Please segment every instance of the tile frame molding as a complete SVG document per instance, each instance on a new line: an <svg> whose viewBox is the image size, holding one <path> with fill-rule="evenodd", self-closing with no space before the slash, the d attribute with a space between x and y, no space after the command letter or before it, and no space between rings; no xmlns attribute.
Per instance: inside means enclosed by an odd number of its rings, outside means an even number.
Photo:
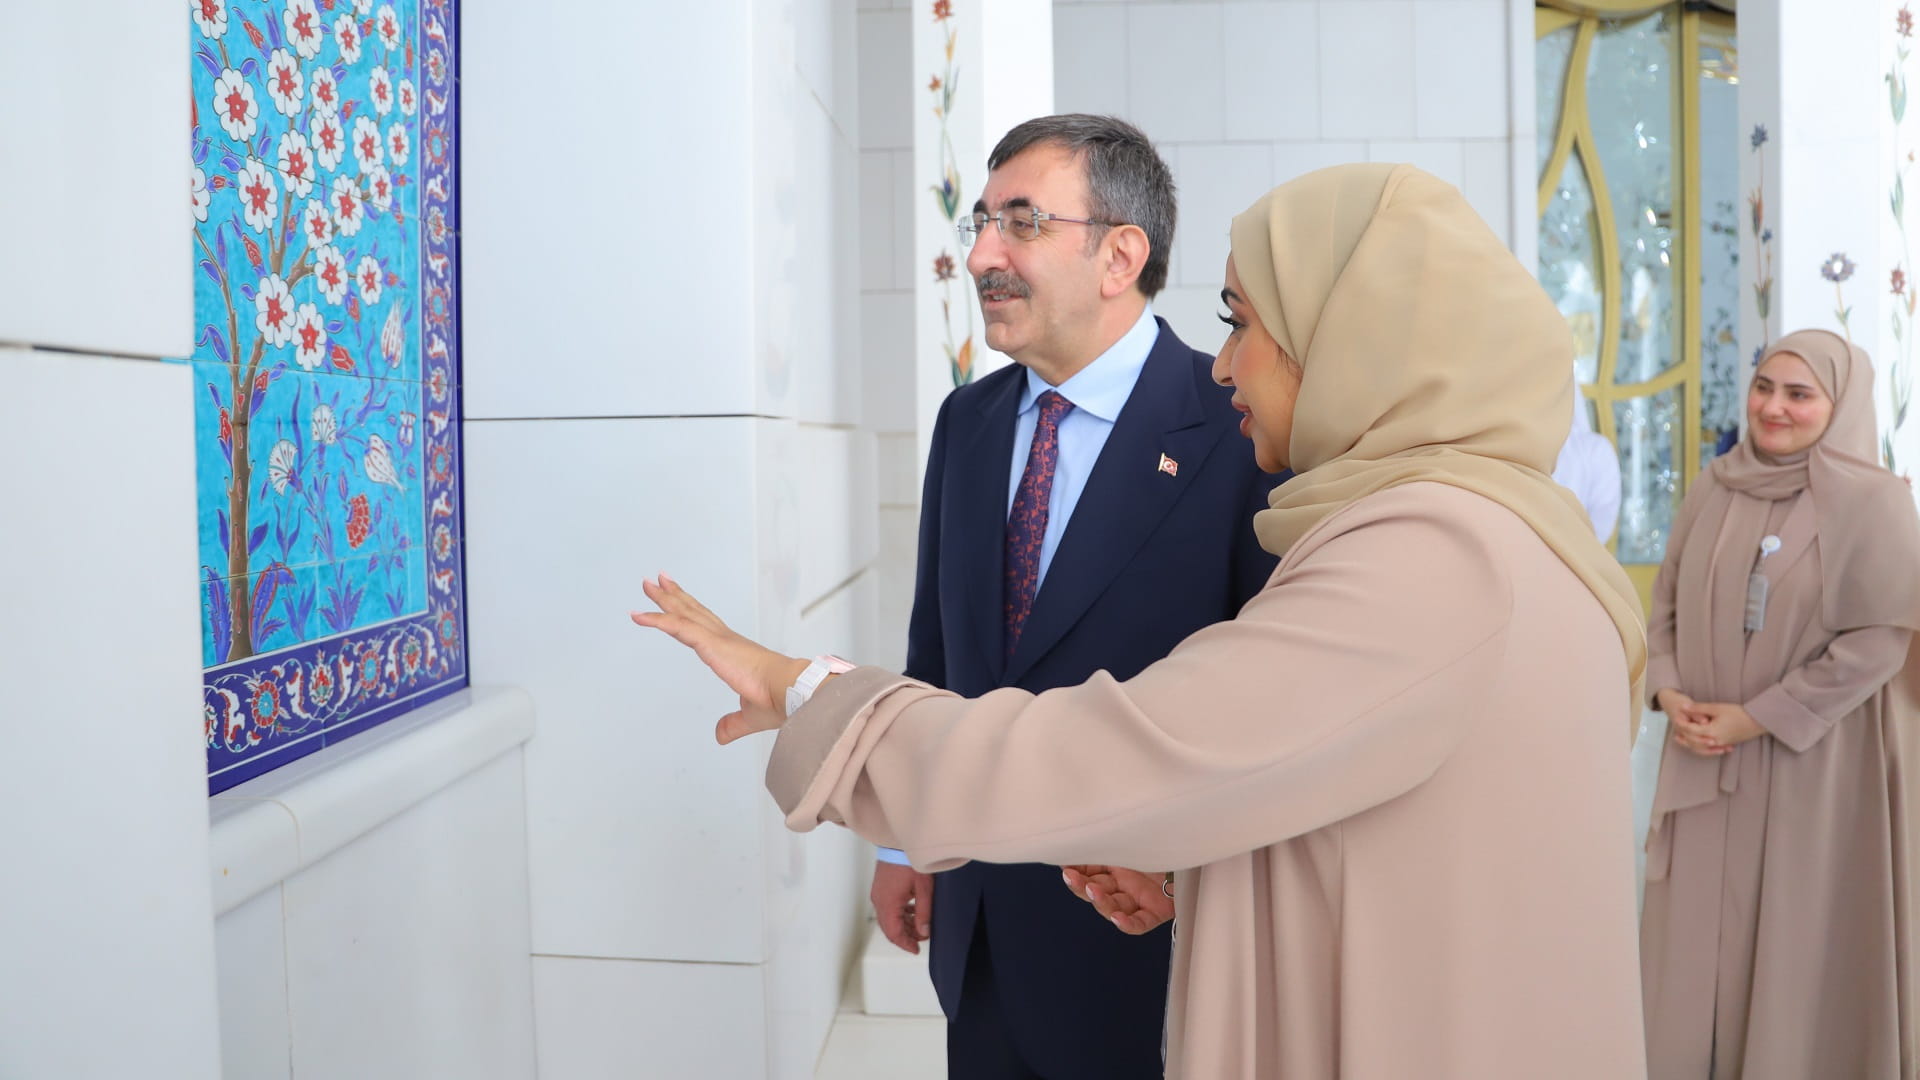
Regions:
<svg viewBox="0 0 1920 1080"><path fill-rule="evenodd" d="M209 798L211 882L216 918L306 869L530 740L536 728L532 696L518 687L484 686L464 689L346 742L332 745Z"/></svg>

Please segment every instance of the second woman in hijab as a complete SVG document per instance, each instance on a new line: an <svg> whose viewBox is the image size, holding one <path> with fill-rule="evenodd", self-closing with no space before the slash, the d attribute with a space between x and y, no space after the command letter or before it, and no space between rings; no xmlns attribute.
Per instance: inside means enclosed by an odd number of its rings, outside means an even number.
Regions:
<svg viewBox="0 0 1920 1080"><path fill-rule="evenodd" d="M1920 628L1920 528L1909 489L1877 462L1872 368L1864 352L1826 331L1802 331L1779 340L1762 359L1749 386L1747 438L1705 470L1680 509L1655 588L1647 688L1670 719L1648 848L1643 950L1650 1075L1657 1080L1803 1080L1814 1077L1889 1080L1916 1076L1912 917L1914 713L1902 679L1913 629Z"/></svg>
<svg viewBox="0 0 1920 1080"><path fill-rule="evenodd" d="M686 643L740 695L742 710L721 720L721 740L785 725L772 751L767 784L796 830L837 821L933 870L976 859L1174 869L1179 920L1168 1023L1168 1076L1190 1080L1539 1080L1619 1080L1643 1075L1627 754L1645 645L1634 591L1569 494L1548 478L1572 416L1571 338L1556 308L1454 188L1408 166L1356 165L1320 171L1275 189L1234 222L1225 296L1233 329L1214 372L1232 391L1261 466L1296 471L1255 521L1263 545L1284 557L1269 584L1230 622L1203 629L1139 675L1034 694L1007 688L970 701L871 667L831 678L787 720L774 705L809 665L744 640L668 579L647 585L661 612L635 616Z"/></svg>

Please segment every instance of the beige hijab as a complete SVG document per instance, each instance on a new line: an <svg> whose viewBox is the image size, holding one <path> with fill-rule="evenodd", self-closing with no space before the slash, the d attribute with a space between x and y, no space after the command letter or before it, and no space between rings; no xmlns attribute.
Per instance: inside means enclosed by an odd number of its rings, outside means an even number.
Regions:
<svg viewBox="0 0 1920 1080"><path fill-rule="evenodd" d="M1632 681L1627 730L1637 732L1646 647L1644 620L1636 589L1596 537L1582 507L1549 476L1571 426L1573 342L1566 321L1545 293L1452 186L1407 165L1363 164L1323 169L1277 187L1234 220L1231 233L1232 258L1249 301L1272 336L1304 369L1288 448L1296 477L1277 489L1254 523L1263 547L1279 554L1325 517L1359 498L1402 484L1429 480L1466 488L1502 504L1524 520L1598 597L1619 631Z"/></svg>
<svg viewBox="0 0 1920 1080"><path fill-rule="evenodd" d="M1920 630L1920 523L1908 487L1878 462L1877 425L1872 402L1874 372L1868 353L1829 331L1805 330L1788 335L1770 346L1761 362L1783 352L1801 356L1835 404L1828 429L1809 451L1780 460L1756 450L1749 437L1712 463L1705 477L1711 482L1752 498L1728 500L1722 520L1694 524L1750 551L1757 550L1769 503L1808 491L1822 556L1820 611L1825 628L1834 634L1880 624ZM1707 572L1703 563L1684 564L1677 591L1694 591L1708 584L1687 579ZM1699 620L1681 620L1680 632L1709 633ZM1735 564L1736 587L1743 588L1750 565Z"/></svg>

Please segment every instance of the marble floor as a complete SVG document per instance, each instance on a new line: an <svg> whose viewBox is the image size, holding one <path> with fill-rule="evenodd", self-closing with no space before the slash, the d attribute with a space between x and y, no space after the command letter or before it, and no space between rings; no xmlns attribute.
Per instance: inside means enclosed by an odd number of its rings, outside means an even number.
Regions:
<svg viewBox="0 0 1920 1080"><path fill-rule="evenodd" d="M945 1023L941 1017L869 1015L862 1011L861 983L857 965L855 975L850 979L815 1072L815 1080L945 1080Z"/></svg>

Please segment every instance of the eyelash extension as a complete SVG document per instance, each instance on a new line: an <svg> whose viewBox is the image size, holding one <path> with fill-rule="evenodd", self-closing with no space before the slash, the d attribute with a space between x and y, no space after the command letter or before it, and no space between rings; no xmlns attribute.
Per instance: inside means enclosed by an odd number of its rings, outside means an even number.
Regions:
<svg viewBox="0 0 1920 1080"><path fill-rule="evenodd" d="M1223 323L1235 330L1242 329L1245 325L1227 314L1218 314L1217 318Z"/></svg>

